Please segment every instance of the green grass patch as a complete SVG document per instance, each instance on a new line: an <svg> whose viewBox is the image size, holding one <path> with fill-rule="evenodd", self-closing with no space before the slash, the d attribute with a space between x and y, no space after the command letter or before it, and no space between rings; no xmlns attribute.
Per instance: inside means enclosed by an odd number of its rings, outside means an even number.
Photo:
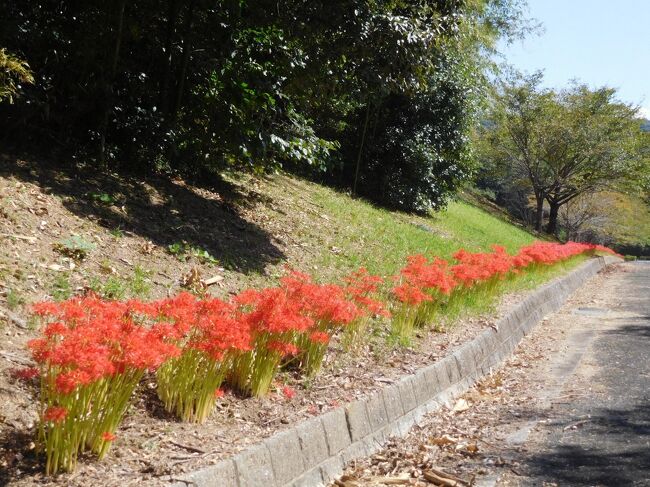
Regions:
<svg viewBox="0 0 650 487"><path fill-rule="evenodd" d="M493 244L502 245L512 253L535 240L534 236L524 230L504 221L477 207L461 201L451 202L447 209L428 216L413 215L377 208L362 200L354 199L324 187L316 187L311 196L315 202L321 206L328 220L321 221L321 230L327 234L321 237L312 245L318 250L313 273L324 277L336 270L335 274L344 274L364 265L372 273L386 276L393 274L405 264L407 256L418 253L449 259L461 247L473 252L490 250ZM309 239L310 235L306 232L303 237Z"/></svg>
<svg viewBox="0 0 650 487"><path fill-rule="evenodd" d="M50 287L49 293L55 301L63 301L68 299L72 297L74 293L73 287L70 280L70 273L66 272L57 273Z"/></svg>
<svg viewBox="0 0 650 487"><path fill-rule="evenodd" d="M24 304L25 304L25 300L21 293L15 289L11 288L7 293L6 298L7 307L13 311Z"/></svg>

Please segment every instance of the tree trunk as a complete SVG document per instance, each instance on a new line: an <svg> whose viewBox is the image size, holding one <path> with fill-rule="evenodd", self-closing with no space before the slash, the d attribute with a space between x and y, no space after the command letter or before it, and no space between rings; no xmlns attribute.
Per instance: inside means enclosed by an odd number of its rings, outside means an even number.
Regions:
<svg viewBox="0 0 650 487"><path fill-rule="evenodd" d="M110 114L113 103L113 84L117 68L122 39L122 35L123 29L126 0L120 0L118 7L118 16L117 29L109 73L104 82L104 106L102 120L100 128L100 160L101 164L105 164L106 146L106 140Z"/></svg>
<svg viewBox="0 0 650 487"><path fill-rule="evenodd" d="M356 165L355 173L352 191L353 196L357 194L357 188L360 171L363 150L365 142L366 134L369 121L370 109L370 102L367 105L364 124L363 126L361 139L357 158Z"/></svg>
<svg viewBox="0 0 650 487"><path fill-rule="evenodd" d="M535 227L536 231L541 232L543 225L543 210L544 198L542 194L535 194L536 202L535 223Z"/></svg>
<svg viewBox="0 0 650 487"><path fill-rule="evenodd" d="M192 0L189 4L186 19L185 17L184 33L182 43L182 58L174 105L172 110L171 117L172 125L176 122L179 111L182 105L182 99L189 61L191 46L190 38L196 0Z"/></svg>
<svg viewBox="0 0 650 487"><path fill-rule="evenodd" d="M557 203L550 200L549 204L550 206L549 219L547 227L547 233L555 235L557 231L558 212L559 213L560 204Z"/></svg>
<svg viewBox="0 0 650 487"><path fill-rule="evenodd" d="M159 103L161 113L165 116L169 115L170 97L169 90L171 76L173 64L173 42L179 10L179 0L170 0L167 18L164 50L165 48L165 61L162 79L160 84Z"/></svg>

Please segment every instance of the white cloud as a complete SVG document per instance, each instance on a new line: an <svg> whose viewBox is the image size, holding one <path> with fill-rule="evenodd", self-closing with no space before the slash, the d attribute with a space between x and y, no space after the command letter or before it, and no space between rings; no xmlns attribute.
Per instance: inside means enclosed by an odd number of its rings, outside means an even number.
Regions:
<svg viewBox="0 0 650 487"><path fill-rule="evenodd" d="M639 115L644 118L646 119L650 119L650 107L646 106L642 106L639 110Z"/></svg>

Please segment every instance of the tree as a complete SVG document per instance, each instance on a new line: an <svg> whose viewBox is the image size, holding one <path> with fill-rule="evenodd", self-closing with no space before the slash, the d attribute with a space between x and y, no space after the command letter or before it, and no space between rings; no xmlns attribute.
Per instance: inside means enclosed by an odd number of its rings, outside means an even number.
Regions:
<svg viewBox="0 0 650 487"><path fill-rule="evenodd" d="M548 233L557 233L559 209L579 196L602 190L620 188L624 186L635 187L647 174L646 160L642 153L643 139L636 108L615 100L616 91L610 88L590 89L584 85L575 84L560 92L541 88L542 75L536 74L529 77L519 77L503 83L497 89L491 109L480 136L483 156L530 188L535 197L536 205L535 227L540 231L542 226L544 202L549 204Z"/></svg>
<svg viewBox="0 0 650 487"><path fill-rule="evenodd" d="M587 193L573 199L561 207L558 214L559 222L567 240L580 241L591 240L594 238L599 239L601 244L611 243L611 238L606 242L603 240L609 236L603 231L598 232L597 229L604 229L611 224L612 216L606 210L605 205L612 203L605 198L605 193Z"/></svg>
<svg viewBox="0 0 650 487"><path fill-rule="evenodd" d="M418 39L432 39L422 63L409 63L418 68L408 83L384 83L382 78L367 80L363 84L372 95L355 110L356 121L349 123L341 139L341 172L343 177L353 181L353 191L383 204L409 211L423 212L443 207L459 185L471 177L476 167L470 150L469 134L476 122L477 109L484 102L487 83L487 71L495 67L488 61L498 38L521 36L531 28L523 19L523 12L518 9L520 2L498 1L447 3L446 10L439 7L444 2L433 2L439 10L419 10L426 13L419 23L418 35L409 35L411 45ZM394 55L372 60L377 65L372 72L386 71L381 63L402 64L406 54L396 51ZM447 28L441 31L440 25L426 21L426 16L447 18ZM399 22L394 22L397 28L403 29Z"/></svg>
<svg viewBox="0 0 650 487"><path fill-rule="evenodd" d="M524 0L339 0L162 0L58 2L52 0L0 1L0 43L29 61L35 69L37 83L25 91L24 103L0 107L0 137L33 148L41 144L50 154L53 147L82 161L149 171L167 170L192 174L233 168L254 171L271 171L283 167L320 175L385 204L421 211L440 205L472 170L466 140L483 82L489 52L498 38L519 33ZM386 154L375 149L386 142Z"/></svg>
<svg viewBox="0 0 650 487"><path fill-rule="evenodd" d="M625 185L636 186L644 170L644 161L641 152L642 134L636 108L615 100L616 90L609 88L591 90L585 85L575 85L557 94L556 103L560 109L554 124L556 148L547 162L553 182L545 195L550 207L547 231L556 234L559 208L581 195L607 189L615 189Z"/></svg>
<svg viewBox="0 0 650 487"><path fill-rule="evenodd" d="M552 130L548 123L556 117L553 91L541 89L542 76L540 72L527 77L515 76L497 86L492 98L487 117L483 122L479 131L477 144L481 158L491 167L491 171L501 178L507 178L513 186L523 187L532 192L535 199L534 225L537 231L542 231L544 202L552 184L552 174L546 162L556 148L550 134Z"/></svg>
<svg viewBox="0 0 650 487"><path fill-rule="evenodd" d="M24 83L32 84L34 81L33 75L28 64L24 61L11 54L7 53L6 49L0 47L0 104L4 99L13 104L14 98L18 96L19 90L19 86L16 81Z"/></svg>

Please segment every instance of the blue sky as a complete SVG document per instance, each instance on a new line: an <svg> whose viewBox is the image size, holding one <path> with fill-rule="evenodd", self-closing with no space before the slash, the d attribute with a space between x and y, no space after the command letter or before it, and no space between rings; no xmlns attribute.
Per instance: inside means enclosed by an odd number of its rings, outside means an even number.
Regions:
<svg viewBox="0 0 650 487"><path fill-rule="evenodd" d="M564 88L572 78L595 87L606 85L619 89L619 98L623 101L640 105L645 117L650 118L650 0L528 0L530 16L542 22L544 31L540 36L531 35L522 42L518 41L509 46L501 46L506 61L520 70L530 73L543 69L547 87Z"/></svg>

